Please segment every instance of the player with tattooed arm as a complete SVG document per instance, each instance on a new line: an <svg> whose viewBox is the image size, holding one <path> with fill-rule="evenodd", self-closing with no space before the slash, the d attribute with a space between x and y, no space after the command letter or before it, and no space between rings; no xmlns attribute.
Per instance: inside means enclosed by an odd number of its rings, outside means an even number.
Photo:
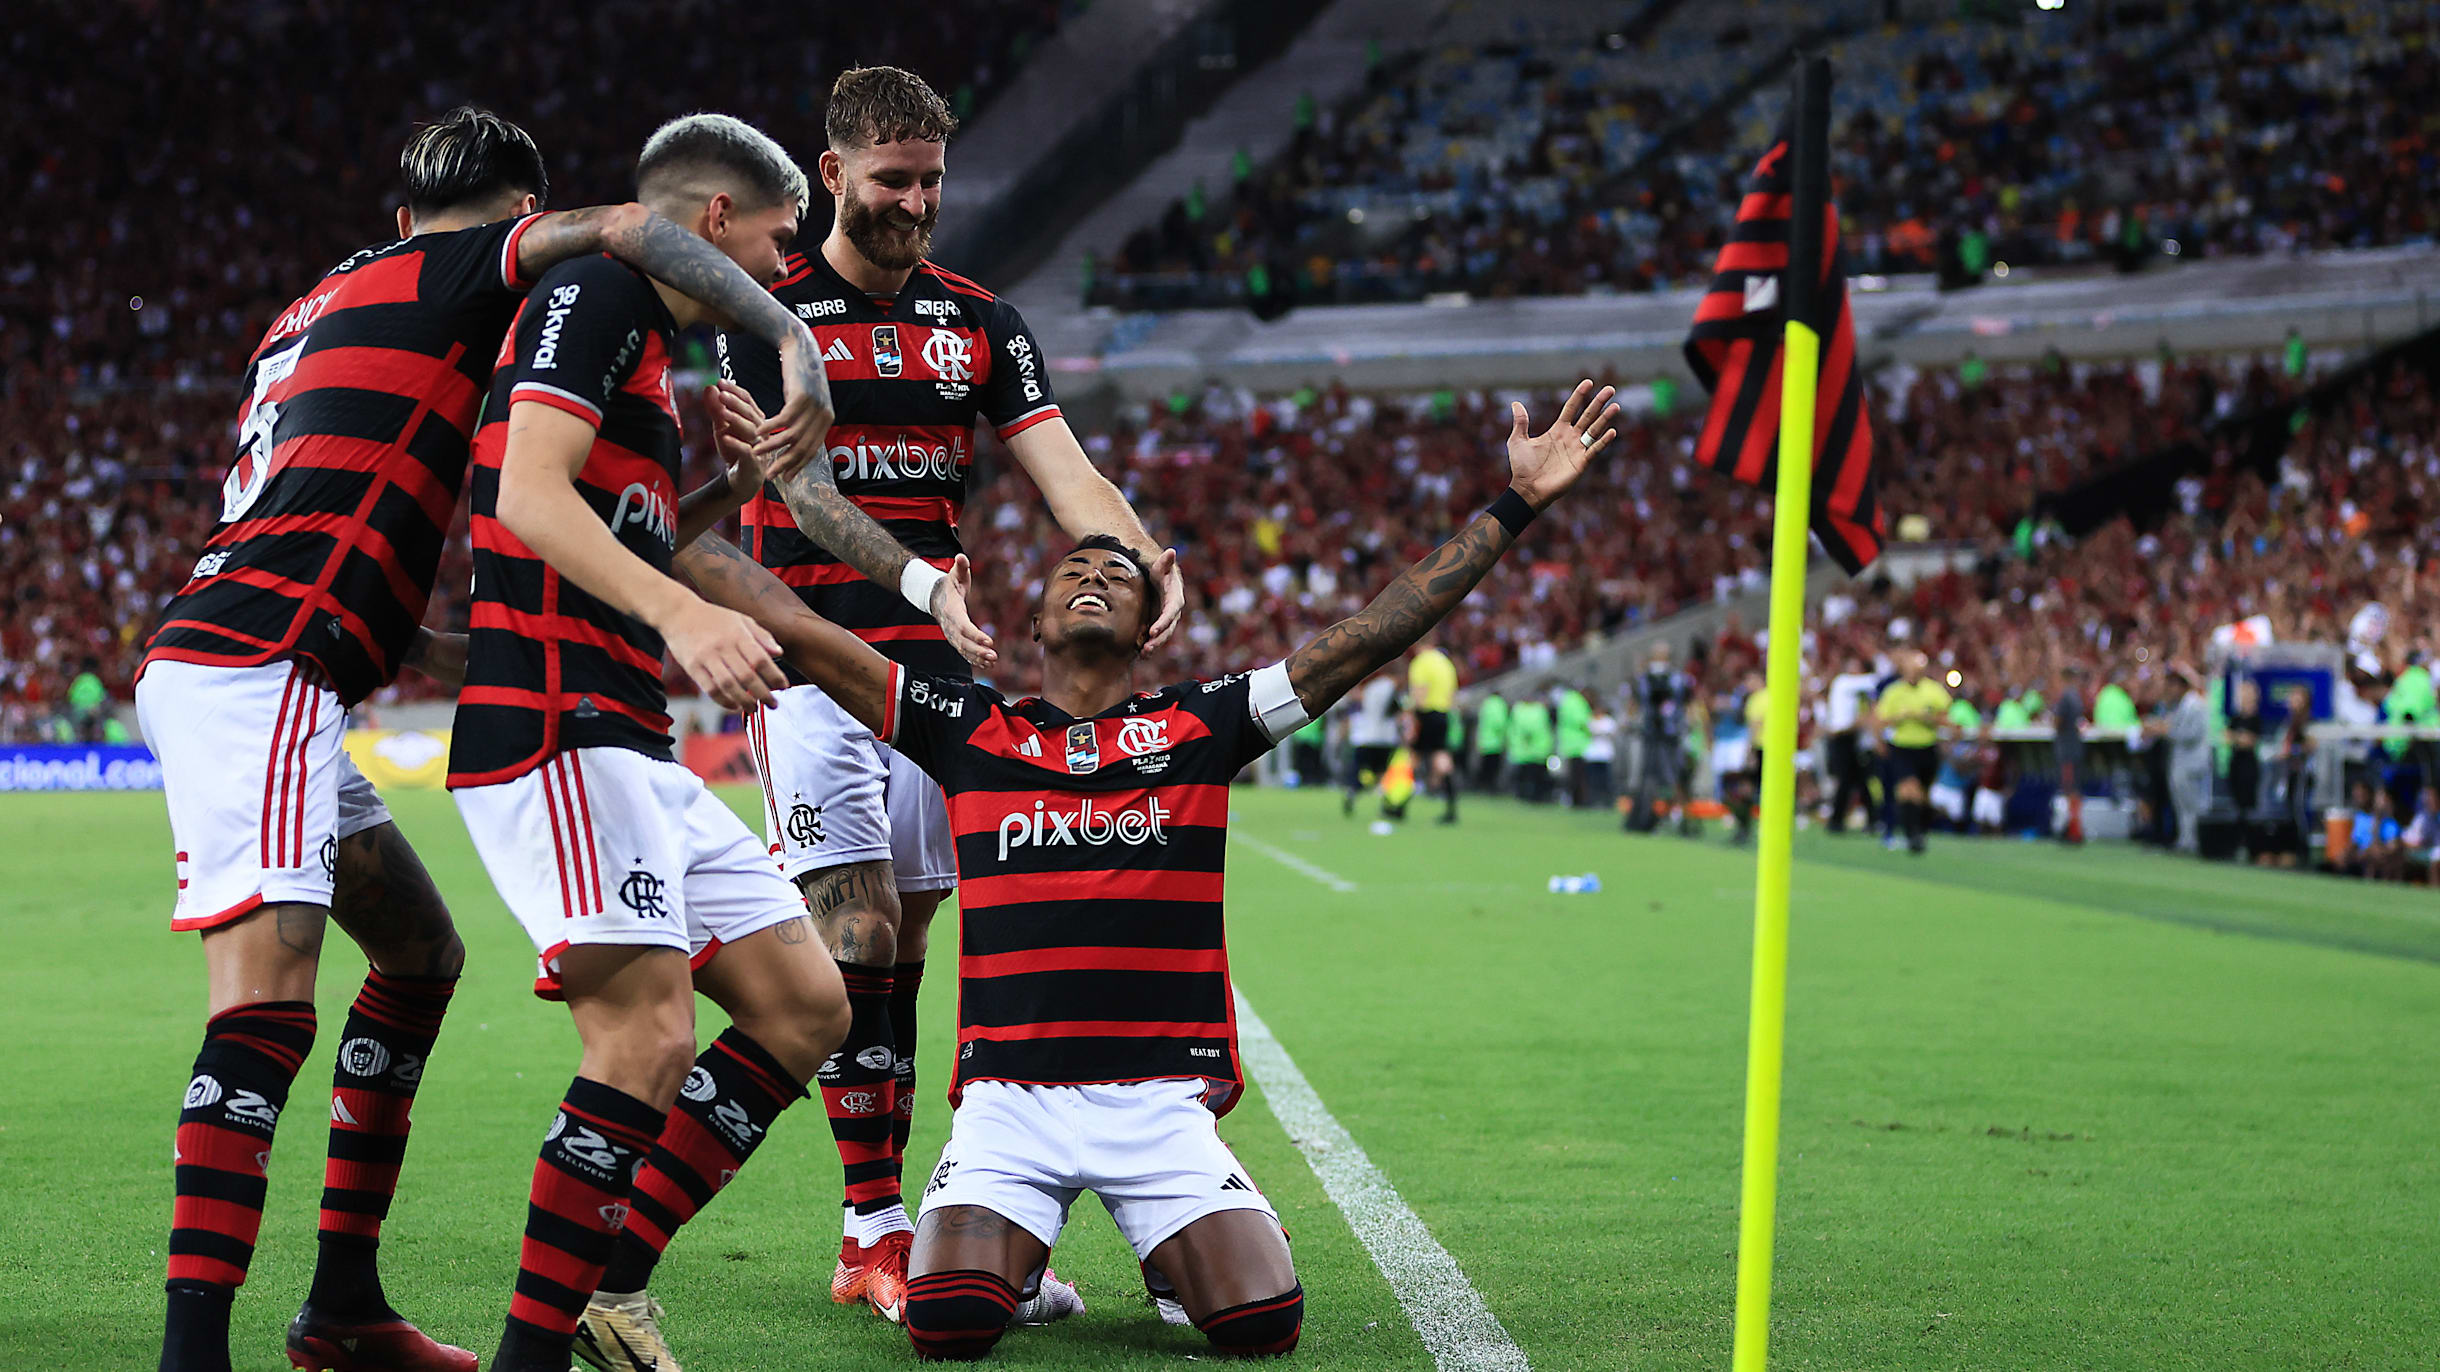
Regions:
<svg viewBox="0 0 2440 1372"><path fill-rule="evenodd" d="M537 280L557 265L610 253L773 346L788 399L760 440L777 467L819 452L830 421L830 396L811 334L725 254L639 203L545 213L544 159L523 129L468 106L418 131L401 153L397 238L353 253L278 316L248 362L219 525L151 637L135 695L144 738L160 760L179 877L172 929L200 932L210 1014L176 1126L175 1205L168 1245L162 1372L228 1372L231 1304L248 1271L260 1225L273 1132L317 1032L313 993L326 925L335 922L372 964L339 1036L328 1114L331 1123L313 1283L286 1339L294 1365L345 1372L472 1372L474 1354L433 1342L392 1309L375 1264L408 1139L409 1113L458 979L464 949L431 879L378 796L340 747L350 709L410 666L453 686L464 667L464 640L420 629L465 471L485 381L512 318Z"/></svg>
<svg viewBox="0 0 2440 1372"><path fill-rule="evenodd" d="M924 1357L978 1359L995 1345L1082 1192L1098 1194L1147 1269L1224 1356L1285 1353L1300 1337L1303 1296L1276 1213L1220 1140L1215 1125L1242 1090L1221 913L1229 783L1244 767L1403 653L1451 611L1614 436L1618 409L1588 381L1575 388L1551 428L1533 436L1520 404L1508 442L1512 484L1489 509L1351 616L1269 667L1141 692L1134 679L1162 606L1171 552L1150 561L1112 537L1089 537L1052 569L1032 623L1044 662L1044 695L1013 700L968 679L917 673L799 605L787 589L726 544L704 544L681 569L708 596L751 610L786 650L786 660L874 733L937 779L945 792L961 885L959 1029L951 1138L927 1188L913 1242L904 1324Z"/></svg>

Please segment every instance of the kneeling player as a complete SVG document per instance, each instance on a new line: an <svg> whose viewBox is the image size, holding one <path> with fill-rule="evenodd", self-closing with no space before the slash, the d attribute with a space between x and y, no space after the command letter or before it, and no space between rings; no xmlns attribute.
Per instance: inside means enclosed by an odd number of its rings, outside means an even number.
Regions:
<svg viewBox="0 0 2440 1372"><path fill-rule="evenodd" d="M1528 437L1521 405L1511 437L1512 489L1446 545L1392 583L1364 610L1262 670L1139 694L1132 679L1158 608L1162 571L1111 538L1089 538L1051 572L1033 623L1044 657L1045 696L1011 701L975 682L914 675L784 596L750 589L769 575L741 559L689 573L729 604L753 604L795 665L857 718L936 777L946 791L961 873L960 1025L952 1137L927 1189L911 1260L905 1322L919 1355L972 1360L993 1348L1081 1193L1096 1192L1139 1256L1223 1355L1285 1354L1298 1343L1304 1298L1276 1214L1217 1136L1216 1122L1241 1092L1220 905L1229 783L1242 769L1405 650L1463 600L1539 510L1569 489L1612 434L1617 412L1585 382L1546 434Z"/></svg>
<svg viewBox="0 0 2440 1372"><path fill-rule="evenodd" d="M476 554L470 650L452 745L450 784L487 870L541 953L540 994L566 999L584 1044L581 1066L543 1143L506 1335L492 1367L565 1372L573 1352L599 1368L671 1369L644 1283L668 1237L730 1179L844 1036L848 1017L839 975L812 937L801 898L770 863L759 840L673 756L660 670L664 648L725 706L764 702L783 681L772 640L744 616L706 604L667 576L675 551L758 489L764 474L740 444L729 480L677 501L680 442L668 377L674 333L706 317L697 303L607 257L561 264L542 278L503 350L476 450L472 509ZM640 199L713 243L759 280L771 281L805 201L806 179L771 140L731 118L701 114L667 124L646 146L638 167ZM700 990L728 1011L733 1025L698 1057L692 997Z"/></svg>

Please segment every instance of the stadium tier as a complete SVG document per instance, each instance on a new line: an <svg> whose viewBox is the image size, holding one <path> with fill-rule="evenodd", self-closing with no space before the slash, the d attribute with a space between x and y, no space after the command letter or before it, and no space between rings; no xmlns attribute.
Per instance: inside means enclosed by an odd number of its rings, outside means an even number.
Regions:
<svg viewBox="0 0 2440 1372"><path fill-rule="evenodd" d="M2230 255L2427 241L2435 229L2434 154L2414 92L2431 85L2440 7L2356 0L2239 7L2160 0L2154 3L1942 9L1876 5L1669 5L1651 22L1619 21L1616 6L1567 9L1465 42L1440 39L1381 61L1364 96L1342 109L1298 109L1294 141L1282 159L1185 199L1105 252L1087 296L1123 308L1417 300L1436 291L1495 296L1649 290L1699 280L1709 270L1738 191L1740 152L1764 146L1782 118L1791 38L1822 32L1839 67L1834 173L1855 271L1933 271L1966 284L2004 263L2140 262L2153 255Z"/></svg>

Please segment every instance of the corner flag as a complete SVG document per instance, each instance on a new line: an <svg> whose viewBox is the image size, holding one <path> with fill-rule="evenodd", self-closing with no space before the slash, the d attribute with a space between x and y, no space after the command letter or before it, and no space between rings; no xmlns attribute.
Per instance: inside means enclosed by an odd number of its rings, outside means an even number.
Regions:
<svg viewBox="0 0 2440 1372"><path fill-rule="evenodd" d="M1794 187L1792 131L1797 112L1792 109L1789 123L1754 168L1685 346L1686 360L1712 396L1696 455L1706 466L1747 484L1768 488L1773 484L1781 404L1781 343L1790 303L1781 278L1790 264L1790 228ZM1837 213L1824 194L1818 291L1809 292L1811 308L1796 320L1824 340L1812 445L1811 528L1826 549L1852 576L1877 557L1885 531L1874 482L1871 435L1839 253Z"/></svg>

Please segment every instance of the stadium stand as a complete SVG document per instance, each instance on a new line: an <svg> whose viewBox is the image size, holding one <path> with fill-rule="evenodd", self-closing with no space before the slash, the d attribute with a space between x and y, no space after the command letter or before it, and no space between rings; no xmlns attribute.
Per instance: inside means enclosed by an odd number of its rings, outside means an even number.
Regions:
<svg viewBox="0 0 2440 1372"><path fill-rule="evenodd" d="M1479 296L1650 290L1707 273L1748 156L1768 142L1784 107L1785 38L1810 31L1845 34L1828 46L1838 68L1834 173L1858 271L1941 270L1961 284L2004 262L2140 261L2153 254L2222 255L2428 241L2434 228L2434 154L2414 92L2431 84L2440 6L2348 0L2243 7L2161 0L2054 10L1982 7L1945 22L1882 23L1884 5L1694 5L1671 9L1644 28L1600 23L1597 5L1505 38L1491 30L1388 59L1361 100L1299 126L1288 152L1208 207L1183 200L1126 239L1091 286L1094 303L1141 308L1239 304L1274 290L1297 303L1409 300L1460 288Z"/></svg>

